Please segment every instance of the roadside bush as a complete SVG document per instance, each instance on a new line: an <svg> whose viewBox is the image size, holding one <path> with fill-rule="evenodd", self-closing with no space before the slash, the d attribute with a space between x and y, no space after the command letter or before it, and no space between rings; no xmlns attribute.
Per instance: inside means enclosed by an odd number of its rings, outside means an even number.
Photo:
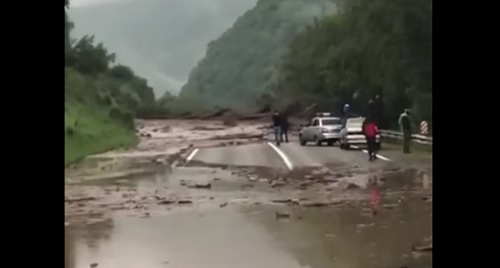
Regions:
<svg viewBox="0 0 500 268"><path fill-rule="evenodd" d="M109 117L113 120L115 120L121 123L125 126L130 129L134 129L134 117L132 113L119 108L120 107L112 107L109 112Z"/></svg>

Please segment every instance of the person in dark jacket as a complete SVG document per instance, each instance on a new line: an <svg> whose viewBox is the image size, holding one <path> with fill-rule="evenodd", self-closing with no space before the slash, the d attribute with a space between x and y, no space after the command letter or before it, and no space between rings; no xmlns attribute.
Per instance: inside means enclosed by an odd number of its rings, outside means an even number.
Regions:
<svg viewBox="0 0 500 268"><path fill-rule="evenodd" d="M281 116L278 110L275 110L272 116L273 126L274 133L275 137L275 141L278 147L279 145L280 147L281 139L281 133L282 121Z"/></svg>
<svg viewBox="0 0 500 268"><path fill-rule="evenodd" d="M378 130L377 126L375 122L372 117L367 117L363 123L363 133L366 139L368 153L369 157L369 161L376 160L377 158L376 154L377 146L376 141L376 137Z"/></svg>
<svg viewBox="0 0 500 268"><path fill-rule="evenodd" d="M346 125L347 119L351 117L351 109L349 104L347 102L342 108L341 121L342 127L345 127Z"/></svg>
<svg viewBox="0 0 500 268"><path fill-rule="evenodd" d="M398 123L403 134L403 153L408 154L406 153L410 153L410 147L412 136L411 138L412 133L411 114L409 109L405 109L403 113L401 114L399 118Z"/></svg>
<svg viewBox="0 0 500 268"><path fill-rule="evenodd" d="M288 119L286 114L282 114L281 117L281 142L285 142L288 143L288 132L289 124ZM284 136L284 140L283 138Z"/></svg>

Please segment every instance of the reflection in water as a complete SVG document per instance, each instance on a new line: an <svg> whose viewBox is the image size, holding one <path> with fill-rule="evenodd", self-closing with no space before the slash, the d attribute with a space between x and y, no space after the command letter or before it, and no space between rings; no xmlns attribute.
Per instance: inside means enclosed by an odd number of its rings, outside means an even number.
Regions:
<svg viewBox="0 0 500 268"><path fill-rule="evenodd" d="M431 188L432 182L432 174L431 174L427 172L422 172L421 177L422 175L422 186L424 190L429 190Z"/></svg>
<svg viewBox="0 0 500 268"><path fill-rule="evenodd" d="M130 174L122 176L98 179L94 179L82 182L78 184L87 185L106 186L113 185L137 187L163 187L167 185L169 181L169 177L172 172L172 167L169 165L155 165L149 169L150 171L137 174ZM141 168L146 168L145 166L141 166Z"/></svg>
<svg viewBox="0 0 500 268"><path fill-rule="evenodd" d="M71 233L66 229L65 230L65 268L72 268L76 267L75 262L76 258L75 253L76 252L75 245L76 247L75 239L71 237Z"/></svg>
<svg viewBox="0 0 500 268"><path fill-rule="evenodd" d="M432 226L431 217L432 209L431 204L415 200L391 209L383 209L374 217L363 217L361 206L353 209L341 209L327 208L323 209L279 208L275 209L288 211L292 214L291 221L272 221L266 214L272 213L273 209L268 213L255 214L261 217L253 217L264 225L268 229L270 234L285 247L290 250L304 267L312 267L316 268L333 267L369 268L411 266L432 267L432 257L428 255L417 259L413 259L411 249L412 244L432 234Z"/></svg>
<svg viewBox="0 0 500 268"><path fill-rule="evenodd" d="M232 267L245 268L270 268L281 267L292 268L309 267L314 268L337 267L364 268L378 268L423 265L431 266L431 256L425 256L414 260L411 253L412 244L432 234L431 219L431 204L424 202L409 202L391 209L381 209L375 217L367 217L362 214L363 207L359 205L351 209L331 208L310 208L279 206L269 206L229 207L222 209L172 213L167 216L146 219L126 218L115 221L115 227L99 228L95 226L89 229L71 232L67 235L66 250L66 268L78 268L89 267L89 263L98 262L100 267L141 268L164 267L168 260L168 267L195 268L201 267L208 268ZM277 211L290 213L290 219L276 219L275 215ZM86 243L91 239L100 246L94 248Z"/></svg>
<svg viewBox="0 0 500 268"><path fill-rule="evenodd" d="M372 176L374 177L370 178L369 185L368 184L370 200L371 211L374 216L378 213L378 208L380 201L380 196L378 182L378 177L376 176Z"/></svg>
<svg viewBox="0 0 500 268"><path fill-rule="evenodd" d="M100 267L145 268L165 267L168 261L168 267L189 268L214 268L227 267L250 268L274 268L278 267L299 268L294 259L285 251L278 249L260 224L248 221L243 214L229 208L210 211L203 215L196 212L178 213L163 217L143 219L131 218L125 218L118 221L111 240L107 242L100 240L99 252L91 253L87 245L78 237L73 236L76 242L76 258L74 267L66 268L78 268L89 267L90 263L96 262Z"/></svg>
<svg viewBox="0 0 500 268"><path fill-rule="evenodd" d="M100 253L100 247L106 247L106 241L112 240L113 221L109 221L103 222L96 224L89 225L81 229L65 229L65 268L70 268L85 267L83 266L77 265L77 259L87 256L98 256ZM89 263L86 267L88 267Z"/></svg>
<svg viewBox="0 0 500 268"><path fill-rule="evenodd" d="M86 268L92 263L98 263L100 267L141 268L169 267L188 268L219 268L223 267L254 268L298 268L302 267L319 268L333 267L356 268L432 267L432 255L425 255L415 258L411 251L412 244L432 235L432 203L424 202L419 198L405 197L400 204L383 195L387 189L399 189L406 186L432 189L432 175L410 171L406 174L394 174L391 178L374 176L369 179L368 190L364 189L371 197L370 202L355 203L349 208L305 208L297 206L229 206L212 210L203 209L189 212L176 212L163 217L143 219L131 218L117 219L113 222L66 232L65 268ZM137 184L148 184L157 188L174 182L175 178L167 171L145 179L133 181ZM367 218L362 210L369 206L378 210L378 214ZM275 212L291 213L290 219L276 219ZM189 172L181 170L176 172Z"/></svg>

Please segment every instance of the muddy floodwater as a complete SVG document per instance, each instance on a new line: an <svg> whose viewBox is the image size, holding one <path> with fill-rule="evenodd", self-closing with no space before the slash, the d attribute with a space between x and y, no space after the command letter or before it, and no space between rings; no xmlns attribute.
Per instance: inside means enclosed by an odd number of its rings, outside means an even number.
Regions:
<svg viewBox="0 0 500 268"><path fill-rule="evenodd" d="M400 165L396 158L387 162L368 163L363 152L343 152L336 148L301 147L297 144L285 144L280 148L295 161L294 170L288 170L265 142L257 141L239 144L229 141L215 149L202 138L210 134L195 134L201 137L199 142L185 142L186 147L177 147L175 157L166 153L167 147L176 142L160 130L172 131L155 121L152 130L160 129L142 140L138 148L93 156L67 171L65 194L65 268L103 267L108 268L291 268L297 267L324 268L432 268L432 169L412 167L412 162ZM230 134L236 135L245 128L234 128ZM217 129L217 136L225 132Z"/></svg>
<svg viewBox="0 0 500 268"><path fill-rule="evenodd" d="M432 267L432 257L430 253L412 251L414 244L432 235L432 203L423 200L422 196L415 194L383 198L377 215L366 213L369 203L363 200L351 202L349 206L327 207L322 208L265 204L261 202L237 202L242 199L249 199L249 194L227 194L232 184L227 182L209 192L200 190L198 196L212 196L223 195L230 204L226 205L220 201L215 205L199 206L195 205L150 217L115 216L105 221L90 225L66 228L66 268L83 268L96 264L100 267L140 268L171 267L187 268L204 267L291 267L348 267L355 268L374 267ZM135 176L128 180L130 184L134 184L144 191L165 184L155 175L141 177ZM403 181L412 181L400 174L386 183L392 188L411 187ZM191 176L193 171L177 171L179 178ZM199 174L212 173L202 169ZM107 180L101 184L113 183Z"/></svg>
<svg viewBox="0 0 500 268"><path fill-rule="evenodd" d="M431 234L431 206L414 207L411 203L394 211L380 213L377 217L369 218L361 216L359 210L302 209L292 210L288 219L277 219L275 213L281 209L270 207L232 207L225 209L220 209L174 213L166 216L145 219L131 218L116 219L112 222L90 228L67 232L67 268L82 268L98 262L99 267L121 267L126 268L153 267L176 267L180 268L203 267L319 267L405 267L431 267L431 256L412 254L412 243Z"/></svg>

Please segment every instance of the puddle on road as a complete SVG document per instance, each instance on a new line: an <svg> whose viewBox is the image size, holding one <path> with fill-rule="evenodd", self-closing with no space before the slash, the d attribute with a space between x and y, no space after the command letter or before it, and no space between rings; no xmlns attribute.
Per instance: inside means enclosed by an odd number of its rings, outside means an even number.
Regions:
<svg viewBox="0 0 500 268"><path fill-rule="evenodd" d="M170 267L187 268L235 267L244 268L308 267L315 268L338 267L363 268L410 267L432 267L432 255L413 255L411 248L414 243L432 235L432 227L431 223L432 205L418 200L409 201L395 209L381 211L377 216L367 217L362 215L362 207L347 208L303 208L263 206L231 206L224 208L175 213L165 216L144 219L134 218L119 218L114 220L113 224L95 225L88 229L68 229L66 233L66 268L84 268L96 263L101 267L140 268ZM276 212L289 214L291 218L281 219L276 217Z"/></svg>
<svg viewBox="0 0 500 268"><path fill-rule="evenodd" d="M238 172L223 169L208 167L189 167L191 168L177 167L173 168L167 165L162 168L148 174L142 174L132 175L116 178L99 179L84 181L74 185L103 186L115 186L136 187L139 191L143 190L147 191L153 189L167 189L172 190L189 188L198 185L204 185L211 184L210 190L215 191L232 191L245 189L247 190L252 189L262 191L268 191L267 183L258 183L257 181L250 183L249 178Z"/></svg>
<svg viewBox="0 0 500 268"><path fill-rule="evenodd" d="M417 255L412 252L412 245L432 235L432 202L423 201L421 196L409 194L415 190L432 193L432 173L413 170L388 170L381 172L358 174L351 177L339 176L337 186L344 187L342 183L361 186L347 191L368 196L366 187L376 184L380 191L381 204L377 215L368 217L365 213L369 205L368 197L362 202L352 202L350 206L315 208L277 204L273 206L256 199L268 199L277 192L285 198L290 198L298 192L313 198L319 195L318 190L333 186L318 183L315 191L306 190L293 192L270 187L269 183L250 182L248 177L228 168L200 167L179 167L175 168L165 165L152 174L86 181L77 186L82 187L106 188L112 186L136 188L138 192L155 192L161 190L177 193L183 198L188 196L196 202L212 202L214 206L190 206L178 210L173 204L171 213L152 216L148 218L128 217L115 217L110 221L66 230L65 256L66 260L65 268L84 268L96 263L101 267L140 268L170 267L189 268L233 267L244 268L266 267L279 268L309 267L314 268L332 267L351 268L432 267L432 255ZM258 177L284 175L268 170L254 170ZM211 189L190 189L186 185L212 183ZM289 177L298 180L307 173L296 172ZM244 197L250 201L246 204L231 200ZM202 200L194 199L198 195L207 197ZM246 189L241 187L250 183L253 187ZM218 207L224 201L226 206ZM336 191L327 193L337 195Z"/></svg>

